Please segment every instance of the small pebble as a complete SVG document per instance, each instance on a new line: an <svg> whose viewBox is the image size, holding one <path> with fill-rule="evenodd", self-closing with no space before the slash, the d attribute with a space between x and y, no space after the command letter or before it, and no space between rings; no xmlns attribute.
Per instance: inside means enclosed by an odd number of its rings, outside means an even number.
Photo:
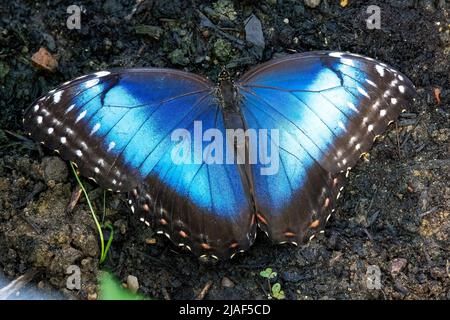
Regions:
<svg viewBox="0 0 450 320"><path fill-rule="evenodd" d="M89 293L88 296L88 300L97 300L98 296L97 293L93 292L95 293Z"/></svg>
<svg viewBox="0 0 450 320"><path fill-rule="evenodd" d="M314 8L318 6L319 6L321 1L319 0L304 0L306 6L311 7L309 8Z"/></svg>
<svg viewBox="0 0 450 320"><path fill-rule="evenodd" d="M403 268L404 268L407 263L407 260L403 258L397 258L393 260L392 259L390 270L391 275L394 276L398 275Z"/></svg>
<svg viewBox="0 0 450 320"><path fill-rule="evenodd" d="M32 57L31 56L31 60L34 64L40 68L45 69L49 71L55 71L58 66L58 63L54 56L45 48L41 47L38 52L34 53Z"/></svg>
<svg viewBox="0 0 450 320"><path fill-rule="evenodd" d="M68 175L68 171L66 163L58 157L47 157L43 159L42 164L44 176L44 179L49 187L55 186L55 183L62 182L66 182Z"/></svg>
<svg viewBox="0 0 450 320"><path fill-rule="evenodd" d="M137 293L138 289L139 289L139 285L137 277L136 277L132 275L128 275L127 280L127 286L129 290L133 293Z"/></svg>
<svg viewBox="0 0 450 320"><path fill-rule="evenodd" d="M221 283L222 287L231 288L233 288L235 285L229 278L225 277L223 277Z"/></svg>

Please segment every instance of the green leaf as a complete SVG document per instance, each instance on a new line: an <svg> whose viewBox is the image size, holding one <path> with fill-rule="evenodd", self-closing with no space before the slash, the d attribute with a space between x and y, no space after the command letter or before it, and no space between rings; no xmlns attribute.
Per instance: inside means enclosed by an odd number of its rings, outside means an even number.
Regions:
<svg viewBox="0 0 450 320"><path fill-rule="evenodd" d="M280 300L285 298L285 295L283 290L281 290L281 284L279 283L275 283L272 287L272 294L271 294L273 298Z"/></svg>
<svg viewBox="0 0 450 320"><path fill-rule="evenodd" d="M272 287L272 294L276 294L280 292L281 291L281 287L280 283L275 283Z"/></svg>
<svg viewBox="0 0 450 320"><path fill-rule="evenodd" d="M271 268L268 268L260 272L260 276L266 278L270 279L271 274L273 273Z"/></svg>

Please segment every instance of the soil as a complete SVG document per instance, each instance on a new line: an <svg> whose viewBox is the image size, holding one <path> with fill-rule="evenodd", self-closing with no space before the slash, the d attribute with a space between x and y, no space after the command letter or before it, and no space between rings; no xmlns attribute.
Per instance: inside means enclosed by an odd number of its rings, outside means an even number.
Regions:
<svg viewBox="0 0 450 320"><path fill-rule="evenodd" d="M81 29L69 30L66 25L68 3L64 1L18 1L2 1L0 11L0 271L11 280L33 269L39 272L33 279L39 292L57 292L67 298L94 299L98 297L97 277L101 269L108 269L124 282L130 274L139 280L139 292L157 299L194 299L208 283L212 284L204 299L267 299L269 285L258 273L270 266L278 275L272 282L279 282L287 299L450 299L450 80L450 5L445 1L370 1L381 8L381 29L368 29L365 21L368 17L366 1L349 0L345 8L342 1L306 1L321 3L314 8L299 1L275 0L253 1L171 1L149 0L139 1L111 0L86 2L81 9ZM369 156L352 170L336 211L327 225L324 234L302 247L272 245L262 233L250 250L236 259L205 266L189 253L181 253L164 238L130 217L125 195L106 193L105 220L115 226L114 240L106 263L100 267L98 234L83 196L71 213L67 210L76 182L67 164L58 157L23 136L22 112L34 99L61 83L84 74L112 67L171 67L197 73L216 80L223 66L236 77L251 66L283 54L313 50L341 50L370 56L397 68L409 76L417 88L418 98L374 146ZM253 13L261 21L265 44L262 54L245 40L244 22ZM53 72L40 68L31 62L31 57L43 46L59 64ZM82 285L80 290L67 290L67 268L70 264L81 267ZM103 191L93 183L84 181L99 213L103 205ZM366 280L373 270L381 272L380 287L374 289ZM215 27L206 27L205 15Z"/></svg>

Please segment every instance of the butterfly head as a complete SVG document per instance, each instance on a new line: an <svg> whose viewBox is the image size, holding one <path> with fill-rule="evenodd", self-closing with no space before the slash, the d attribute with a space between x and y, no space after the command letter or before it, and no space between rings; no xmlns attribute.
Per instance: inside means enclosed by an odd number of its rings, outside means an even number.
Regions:
<svg viewBox="0 0 450 320"><path fill-rule="evenodd" d="M218 79L220 83L227 82L231 82L231 76L229 72L223 67L220 73L219 74Z"/></svg>

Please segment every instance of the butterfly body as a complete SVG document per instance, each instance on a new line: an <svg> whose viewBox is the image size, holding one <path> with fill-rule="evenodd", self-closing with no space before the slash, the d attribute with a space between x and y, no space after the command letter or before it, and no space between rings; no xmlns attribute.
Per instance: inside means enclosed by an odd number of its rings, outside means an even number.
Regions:
<svg viewBox="0 0 450 320"><path fill-rule="evenodd" d="M169 237L176 245L186 248L203 257L228 258L247 249L254 241L259 227L275 242L299 244L310 238L321 229L331 213L344 183L346 171L355 164L361 154L368 151L373 142L410 102L414 94L414 86L403 74L373 59L351 54L334 52L310 52L270 61L252 69L234 83L228 76L220 77L218 87L203 77L171 69L121 69L98 72L66 83L39 99L25 114L25 128L33 138L60 152L63 158L77 163L82 174L93 178L104 188L129 193L132 210L147 225L153 224L157 231Z"/></svg>

